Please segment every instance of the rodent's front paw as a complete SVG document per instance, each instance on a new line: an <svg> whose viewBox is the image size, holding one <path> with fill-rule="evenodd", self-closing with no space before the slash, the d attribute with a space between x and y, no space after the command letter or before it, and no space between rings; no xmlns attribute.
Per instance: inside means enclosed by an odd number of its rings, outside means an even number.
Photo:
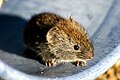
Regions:
<svg viewBox="0 0 120 80"><path fill-rule="evenodd" d="M49 67L53 67L56 66L57 62L54 60L48 60L50 61L46 61L45 64L45 65Z"/></svg>
<svg viewBox="0 0 120 80"><path fill-rule="evenodd" d="M86 66L86 61L77 61L73 62L73 65L78 66L82 66L82 67Z"/></svg>

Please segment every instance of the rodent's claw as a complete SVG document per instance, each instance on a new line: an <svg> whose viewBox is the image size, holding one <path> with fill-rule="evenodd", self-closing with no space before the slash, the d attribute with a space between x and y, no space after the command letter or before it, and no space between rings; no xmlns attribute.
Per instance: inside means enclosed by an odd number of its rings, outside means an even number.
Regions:
<svg viewBox="0 0 120 80"><path fill-rule="evenodd" d="M78 66L82 66L82 67L86 66L86 61L77 61L72 63L74 64L72 65Z"/></svg>
<svg viewBox="0 0 120 80"><path fill-rule="evenodd" d="M48 61L44 64L49 67L53 67L56 66L56 62L53 60L49 61Z"/></svg>

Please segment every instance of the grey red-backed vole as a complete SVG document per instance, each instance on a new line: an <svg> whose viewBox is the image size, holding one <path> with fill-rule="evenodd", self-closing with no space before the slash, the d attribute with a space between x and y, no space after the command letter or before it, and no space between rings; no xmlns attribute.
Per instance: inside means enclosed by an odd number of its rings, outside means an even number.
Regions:
<svg viewBox="0 0 120 80"><path fill-rule="evenodd" d="M88 35L83 27L78 22L74 21L71 17L67 19L63 18L60 16L53 13L49 13L47 12L45 13L41 13L36 15L32 17L25 29L24 32L24 41L28 48L37 53L37 57L38 56L42 57L39 59L42 60L46 66L54 66L59 63L66 62L70 62L77 66L84 66L86 65L86 61L91 59L94 57L93 46L88 36ZM28 54L29 56L29 53Z"/></svg>

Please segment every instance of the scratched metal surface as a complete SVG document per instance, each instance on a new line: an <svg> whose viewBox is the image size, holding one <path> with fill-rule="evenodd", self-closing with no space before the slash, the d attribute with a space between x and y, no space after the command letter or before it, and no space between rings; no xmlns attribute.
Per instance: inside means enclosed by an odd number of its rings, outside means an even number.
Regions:
<svg viewBox="0 0 120 80"><path fill-rule="evenodd" d="M58 0L34 0L36 1L30 0L6 0L0 11L0 77L1 77L8 80L18 80L16 79L25 80L64 80L72 80L76 79L85 80L90 80L94 79L103 73L115 63L120 57L120 44L119 46L120 40L120 26L119 28L120 22L120 9L119 11L120 4L120 0L90 0L92 1L84 0L71 0L73 1L65 0L64 1ZM85 27L89 34L93 42L95 49L95 55L94 59L88 62L86 67L76 67L69 63L63 64L61 64L53 68L48 68L34 60L28 59L25 58L21 56L23 52L25 49L22 40L22 33L27 22L31 17L31 16L41 12L53 12L58 14L66 18L69 16L71 16Z"/></svg>

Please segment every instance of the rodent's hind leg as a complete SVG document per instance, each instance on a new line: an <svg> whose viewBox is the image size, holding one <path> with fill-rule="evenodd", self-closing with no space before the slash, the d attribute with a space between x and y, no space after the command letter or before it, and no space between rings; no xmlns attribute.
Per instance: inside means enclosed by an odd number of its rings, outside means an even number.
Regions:
<svg viewBox="0 0 120 80"><path fill-rule="evenodd" d="M57 63L54 57L56 57L54 55L50 55L46 54L45 56L45 53L43 57L43 55L40 55L36 52L28 48L24 50L26 51L23 52L23 57L24 57L36 60L40 63L44 65L49 67L53 67L56 66ZM42 52L42 54L43 54L43 53Z"/></svg>
<svg viewBox="0 0 120 80"><path fill-rule="evenodd" d="M23 53L22 56L27 58L35 60L44 65L44 61L43 61L41 56L39 56L37 55L39 54L34 51L28 48L26 48Z"/></svg>
<svg viewBox="0 0 120 80"><path fill-rule="evenodd" d="M76 61L71 63L74 65L77 66L82 66L82 67L86 66L86 61Z"/></svg>

